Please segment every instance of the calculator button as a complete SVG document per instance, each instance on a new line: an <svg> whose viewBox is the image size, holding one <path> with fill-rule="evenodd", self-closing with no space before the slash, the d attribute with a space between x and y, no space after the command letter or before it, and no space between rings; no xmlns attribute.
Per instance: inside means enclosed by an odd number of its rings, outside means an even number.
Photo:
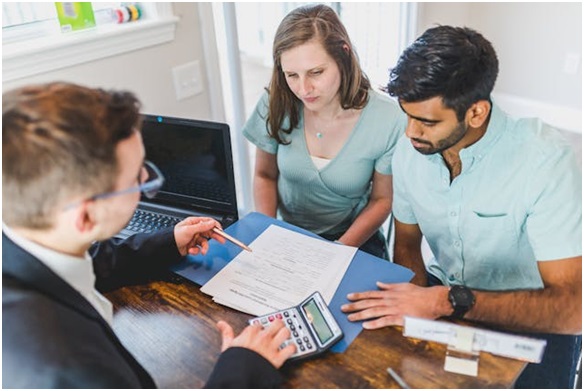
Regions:
<svg viewBox="0 0 584 391"><path fill-rule="evenodd" d="M309 340L307 336L306 336L302 339L306 342L310 341Z"/></svg>
<svg viewBox="0 0 584 391"><path fill-rule="evenodd" d="M301 351L305 351L306 347L305 349L304 345L300 345L299 347Z"/></svg>
<svg viewBox="0 0 584 391"><path fill-rule="evenodd" d="M293 331L297 329L296 328L294 325L290 325L289 328L289 329Z"/></svg>
<svg viewBox="0 0 584 391"><path fill-rule="evenodd" d="M294 337L298 337L299 336L298 332L294 331L293 330L293 335Z"/></svg>
<svg viewBox="0 0 584 391"><path fill-rule="evenodd" d="M299 338L296 340L297 344L302 345L303 343L301 339Z"/></svg>
<svg viewBox="0 0 584 391"><path fill-rule="evenodd" d="M282 314L281 313L277 313L275 316L277 317L275 318L282 319Z"/></svg>
<svg viewBox="0 0 584 391"><path fill-rule="evenodd" d="M289 317L289 313L286 311L284 311L284 315L285 317Z"/></svg>
<svg viewBox="0 0 584 391"><path fill-rule="evenodd" d="M272 315L271 314L268 318L269 322L270 322L274 321L275 317Z"/></svg>
<svg viewBox="0 0 584 391"><path fill-rule="evenodd" d="M312 349L312 345L309 343L306 345L308 349Z"/></svg>
<svg viewBox="0 0 584 391"><path fill-rule="evenodd" d="M292 319L287 319L287 323L290 324L294 323L293 322Z"/></svg>

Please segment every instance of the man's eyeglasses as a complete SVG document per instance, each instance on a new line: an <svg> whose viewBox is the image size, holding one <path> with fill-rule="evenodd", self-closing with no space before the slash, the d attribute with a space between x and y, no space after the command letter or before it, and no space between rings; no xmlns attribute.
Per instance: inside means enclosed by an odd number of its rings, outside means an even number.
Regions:
<svg viewBox="0 0 584 391"><path fill-rule="evenodd" d="M108 198L120 195L136 192L141 192L148 198L153 198L158 192L164 183L164 176L154 164L145 160L138 177L138 185L122 190L111 192L101 193L90 197L86 200L94 200ZM67 205L66 209L68 209L78 205L78 203Z"/></svg>

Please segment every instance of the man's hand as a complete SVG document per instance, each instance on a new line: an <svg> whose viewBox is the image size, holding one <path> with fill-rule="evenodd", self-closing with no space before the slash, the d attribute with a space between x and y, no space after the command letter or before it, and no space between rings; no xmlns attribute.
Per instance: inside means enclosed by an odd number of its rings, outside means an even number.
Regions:
<svg viewBox="0 0 584 391"><path fill-rule="evenodd" d="M206 254L208 250L208 240L211 238L216 240L221 243L225 243L225 239L212 231L214 227L221 228L221 225L214 219L206 217L188 217L177 224L174 228L174 235L178 250L183 257L188 254L195 255L200 254L198 253Z"/></svg>
<svg viewBox="0 0 584 391"><path fill-rule="evenodd" d="M284 349L279 349L280 345L290 337L290 333L282 321L277 319L268 327L264 329L259 325L251 325L245 328L242 333L235 337L233 329L227 322L219 321L217 326L221 333L222 337L222 352L231 347L241 347L254 351L262 356L272 364L276 368L280 368L287 359L294 354L297 347L293 344L287 345Z"/></svg>
<svg viewBox="0 0 584 391"><path fill-rule="evenodd" d="M349 294L347 298L354 303L342 305L341 311L352 314L348 315L349 321L356 321L374 319L363 323L364 329L375 329L387 326L404 325L404 315L429 319L434 319L451 314L452 308L448 300L448 288L443 286L422 287L409 283L390 284L378 282L377 285L380 290Z"/></svg>

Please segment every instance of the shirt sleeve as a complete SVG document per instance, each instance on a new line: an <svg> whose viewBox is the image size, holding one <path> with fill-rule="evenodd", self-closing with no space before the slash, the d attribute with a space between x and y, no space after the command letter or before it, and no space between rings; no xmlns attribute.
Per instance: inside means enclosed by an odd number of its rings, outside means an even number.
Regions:
<svg viewBox="0 0 584 391"><path fill-rule="evenodd" d="M539 261L563 259L582 255L582 173L574 153L570 146L566 144L552 153L547 153L535 168L532 186L526 189L526 196L532 203L528 209L526 228L529 239L536 258Z"/></svg>
<svg viewBox="0 0 584 391"><path fill-rule="evenodd" d="M407 172L405 168L408 166L406 159L408 143L408 139L404 134L399 141L396 147L395 153L392 160L393 172L393 196L392 211L395 218L399 221L406 224L416 224L418 223L410 203L407 194L407 182L406 178Z"/></svg>
<svg viewBox="0 0 584 391"><path fill-rule="evenodd" d="M278 149L278 145L277 141L270 137L268 130L268 125L266 121L268 112L268 94L266 91L258 102L253 112L244 125L243 130L243 134L249 141L262 150L271 154L276 154Z"/></svg>
<svg viewBox="0 0 584 391"><path fill-rule="evenodd" d="M220 388L224 389L229 388L278 388L281 384L283 380L277 369L263 357L257 353L245 348L233 347L228 349L220 355L219 359L210 377L204 387L210 389Z"/></svg>
<svg viewBox="0 0 584 391"><path fill-rule="evenodd" d="M96 278L96 289L102 292L110 291L126 285L140 283L159 275L168 268L182 259L174 238L174 227L169 227L153 233L140 233L124 239L114 238L93 244L88 253L92 257Z"/></svg>
<svg viewBox="0 0 584 391"><path fill-rule="evenodd" d="M380 173L386 175L393 175L392 160L396 146L400 138L404 133L406 128L407 120L405 115L394 101L390 100L389 104L385 109L387 117L384 118L383 122L388 124L388 128L384 129L387 133L387 145L384 153L375 163L375 170Z"/></svg>

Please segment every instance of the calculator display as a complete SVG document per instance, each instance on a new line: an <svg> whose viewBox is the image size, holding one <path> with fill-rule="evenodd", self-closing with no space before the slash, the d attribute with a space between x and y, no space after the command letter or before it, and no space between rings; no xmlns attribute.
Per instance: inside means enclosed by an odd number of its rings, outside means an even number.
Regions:
<svg viewBox="0 0 584 391"><path fill-rule="evenodd" d="M333 334L315 300L316 299L311 299L302 306L302 308L305 313L307 318L318 337L320 341L323 345L329 340L333 337Z"/></svg>

